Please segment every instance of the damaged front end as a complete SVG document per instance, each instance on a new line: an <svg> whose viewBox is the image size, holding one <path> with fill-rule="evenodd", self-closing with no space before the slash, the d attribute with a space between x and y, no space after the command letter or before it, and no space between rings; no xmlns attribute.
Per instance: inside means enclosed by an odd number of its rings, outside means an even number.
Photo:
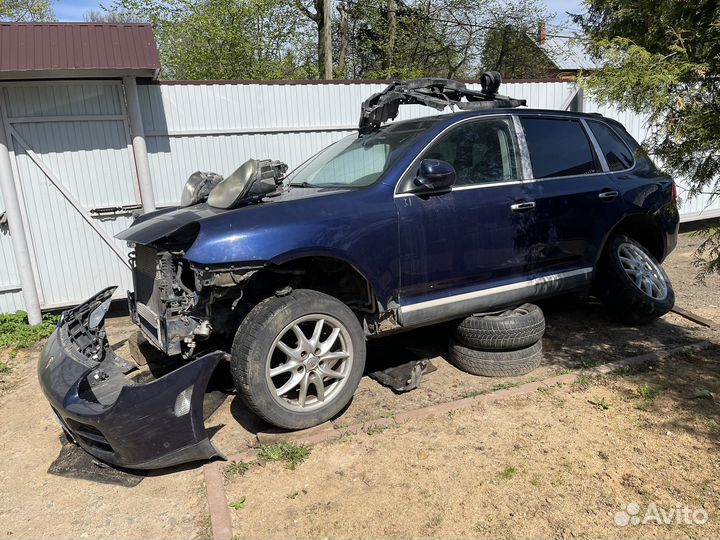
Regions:
<svg viewBox="0 0 720 540"><path fill-rule="evenodd" d="M42 352L38 367L40 385L64 431L85 450L102 461L127 468L155 469L223 455L210 443L203 421L203 401L208 382L215 368L228 355L218 350L181 363L177 368L157 378L147 371L138 370L136 365L117 356L109 345L104 328L104 316L115 288L110 286L77 307L64 312L58 325Z"/></svg>

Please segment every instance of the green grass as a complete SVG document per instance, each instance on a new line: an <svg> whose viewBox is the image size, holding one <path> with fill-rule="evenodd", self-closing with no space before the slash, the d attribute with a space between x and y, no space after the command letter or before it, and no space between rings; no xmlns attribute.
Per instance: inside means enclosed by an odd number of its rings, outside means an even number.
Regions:
<svg viewBox="0 0 720 540"><path fill-rule="evenodd" d="M265 461L271 461L284 462L287 468L292 470L305 461L310 456L310 449L306 446L288 442L281 442L267 445L261 445L259 455L260 458Z"/></svg>
<svg viewBox="0 0 720 540"><path fill-rule="evenodd" d="M366 433L371 436L377 434L379 434L383 432L387 429L387 426L384 426L372 425L367 428Z"/></svg>
<svg viewBox="0 0 720 540"><path fill-rule="evenodd" d="M659 394L659 390L650 386L646 383L638 387L638 392L641 397L646 400L651 400L655 398Z"/></svg>
<svg viewBox="0 0 720 540"><path fill-rule="evenodd" d="M589 403L600 409L605 410L609 410L610 406L609 402L603 397L597 398L599 397L596 397L588 401Z"/></svg>
<svg viewBox="0 0 720 540"><path fill-rule="evenodd" d="M229 504L229 507L234 508L232 509L237 510L245 508L246 500L246 498L247 497L243 496Z"/></svg>
<svg viewBox="0 0 720 540"><path fill-rule="evenodd" d="M300 493L299 491L293 491L293 492L287 495L286 498L292 500L298 497Z"/></svg>
<svg viewBox="0 0 720 540"><path fill-rule="evenodd" d="M707 420L707 425L711 435L712 436L716 438L720 438L720 422L712 418Z"/></svg>
<svg viewBox="0 0 720 540"><path fill-rule="evenodd" d="M3 374L8 373L11 371L11 367L7 364L4 362L0 362L0 374Z"/></svg>
<svg viewBox="0 0 720 540"><path fill-rule="evenodd" d="M241 476L245 474L250 468L250 464L242 461L234 461L225 467L223 472L226 477L235 476Z"/></svg>
<svg viewBox="0 0 720 540"><path fill-rule="evenodd" d="M504 390L514 388L520 386L520 383L514 382L509 382L507 383L499 383L494 385L493 388L494 391L500 390Z"/></svg>
<svg viewBox="0 0 720 540"><path fill-rule="evenodd" d="M59 316L50 314L43 315L41 324L36 326L29 326L27 318L27 313L23 311L19 311L14 314L8 314L0 313L0 348L9 348L15 350L30 347L40 340L50 335L54 330L59 319Z"/></svg>
<svg viewBox="0 0 720 540"><path fill-rule="evenodd" d="M515 467L511 466L507 466L500 474L500 477L505 480L509 480L516 476L518 472L518 471Z"/></svg>
<svg viewBox="0 0 720 540"><path fill-rule="evenodd" d="M585 388L589 387L598 377L597 375L590 374L582 372L584 373L580 373L574 383L576 385Z"/></svg>

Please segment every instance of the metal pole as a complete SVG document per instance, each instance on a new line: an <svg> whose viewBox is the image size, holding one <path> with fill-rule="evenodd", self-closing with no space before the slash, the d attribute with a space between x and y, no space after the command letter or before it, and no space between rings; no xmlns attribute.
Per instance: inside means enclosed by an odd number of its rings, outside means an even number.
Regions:
<svg viewBox="0 0 720 540"><path fill-rule="evenodd" d="M129 125L133 148L133 152L136 165L141 200L144 212L149 212L155 210L155 203L149 163L145 139L136 81L135 77L123 77L123 84L125 91L129 121Z"/></svg>
<svg viewBox="0 0 720 540"><path fill-rule="evenodd" d="M17 186L14 178L5 127L0 125L0 188L5 206L5 211L10 233L16 265L19 277L29 324L36 325L42 323L42 318L38 294L32 268L30 253L23 223L17 191ZM4 115L0 115L0 124L4 121Z"/></svg>

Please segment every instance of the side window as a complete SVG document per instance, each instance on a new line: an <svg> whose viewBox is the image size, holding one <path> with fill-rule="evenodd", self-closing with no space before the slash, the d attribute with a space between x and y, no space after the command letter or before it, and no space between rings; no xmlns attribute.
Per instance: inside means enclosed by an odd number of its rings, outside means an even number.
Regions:
<svg viewBox="0 0 720 540"><path fill-rule="evenodd" d="M580 122L572 119L522 117L521 121L530 155L534 178L543 178L571 176L600 172L591 144Z"/></svg>
<svg viewBox="0 0 720 540"><path fill-rule="evenodd" d="M613 130L606 125L602 123L594 121L587 121L593 134L597 140L608 164L610 171L618 171L628 169L633 166L633 156L630 150Z"/></svg>
<svg viewBox="0 0 720 540"><path fill-rule="evenodd" d="M455 169L457 174L456 185L470 185L517 180L518 176L517 167L517 155L513 127L509 119L483 119L462 124L448 133L426 151L423 158L439 159L450 163Z"/></svg>

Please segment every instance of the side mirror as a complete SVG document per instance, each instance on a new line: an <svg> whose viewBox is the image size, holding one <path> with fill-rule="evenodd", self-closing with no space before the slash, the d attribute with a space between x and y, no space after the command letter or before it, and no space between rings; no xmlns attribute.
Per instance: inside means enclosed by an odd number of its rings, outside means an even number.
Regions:
<svg viewBox="0 0 720 540"><path fill-rule="evenodd" d="M411 188L408 191L412 193L421 193L448 190L455 184L456 178L456 172L453 166L449 163L441 160L433 159L425 159L421 161L416 177L413 180Z"/></svg>

